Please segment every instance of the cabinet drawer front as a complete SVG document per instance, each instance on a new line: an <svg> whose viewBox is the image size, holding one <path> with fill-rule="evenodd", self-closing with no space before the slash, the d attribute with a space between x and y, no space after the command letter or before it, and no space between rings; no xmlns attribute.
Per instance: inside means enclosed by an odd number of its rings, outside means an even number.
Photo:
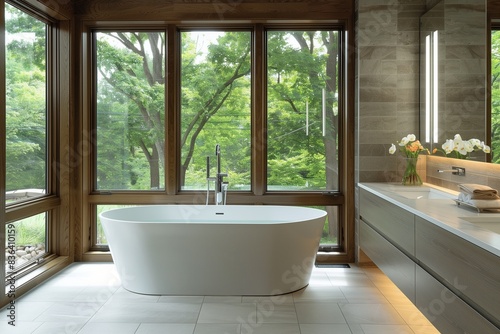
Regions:
<svg viewBox="0 0 500 334"><path fill-rule="evenodd" d="M360 245L363 250L370 258L398 287L414 304L415 301L415 264L412 260L386 240L379 234L363 221L360 221Z"/></svg>
<svg viewBox="0 0 500 334"><path fill-rule="evenodd" d="M416 257L432 271L442 278L444 283L472 305L477 305L477 310L493 321L496 325L500 325L500 258L445 230L417 216L416 221Z"/></svg>
<svg viewBox="0 0 500 334"><path fill-rule="evenodd" d="M491 334L500 332L493 324L483 317L467 304L429 274L421 268L417 266L416 271L416 306L433 324L441 333L454 334L474 333Z"/></svg>
<svg viewBox="0 0 500 334"><path fill-rule="evenodd" d="M407 211L377 196L370 193L363 189L360 189L360 215L364 221L373 227L404 252L412 256L415 254L414 249L414 215Z"/></svg>

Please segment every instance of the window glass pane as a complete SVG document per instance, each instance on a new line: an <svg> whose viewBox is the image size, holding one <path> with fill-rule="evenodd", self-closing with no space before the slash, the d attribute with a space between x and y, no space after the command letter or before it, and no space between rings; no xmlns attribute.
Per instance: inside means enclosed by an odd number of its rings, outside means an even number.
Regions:
<svg viewBox="0 0 500 334"><path fill-rule="evenodd" d="M12 6L5 4L6 34L6 166L6 203L9 204L35 197L43 196L46 192L47 178L47 94L46 85L47 75L46 34L47 28L46 24Z"/></svg>
<svg viewBox="0 0 500 334"><path fill-rule="evenodd" d="M23 266L36 261L43 257L46 253L46 240L47 213L43 213L13 222L5 225L5 253L6 257L5 268L7 274L16 270Z"/></svg>
<svg viewBox="0 0 500 334"><path fill-rule="evenodd" d="M320 249L323 247L331 247L340 245L338 241L339 225L339 207L335 206L328 206L324 207L320 207L318 208L327 211L327 215L320 244Z"/></svg>
<svg viewBox="0 0 500 334"><path fill-rule="evenodd" d="M267 31L267 101L268 151L267 190L338 190L338 97L339 31L318 30L316 31Z"/></svg>
<svg viewBox="0 0 500 334"><path fill-rule="evenodd" d="M492 30L491 41L491 163L500 163L500 30Z"/></svg>
<svg viewBox="0 0 500 334"><path fill-rule="evenodd" d="M96 85L97 131L96 136L97 144L96 187L100 190L154 190L164 188L164 146L165 73L164 69L165 59L165 34L161 32L97 32L95 36L96 40Z"/></svg>
<svg viewBox="0 0 500 334"><path fill-rule="evenodd" d="M97 226L95 234L96 237L94 245L100 246L107 245L107 241L99 216L101 213L112 209L122 208L134 206L136 205L97 205L97 214L96 218Z"/></svg>
<svg viewBox="0 0 500 334"><path fill-rule="evenodd" d="M221 150L221 172L230 174L226 179L229 183L229 189L238 190L250 190L250 142L251 78L251 33L243 31L199 31L181 32L182 53L181 58L181 137L181 189L207 189L207 156L211 156L211 177L216 174L215 146L219 143Z"/></svg>

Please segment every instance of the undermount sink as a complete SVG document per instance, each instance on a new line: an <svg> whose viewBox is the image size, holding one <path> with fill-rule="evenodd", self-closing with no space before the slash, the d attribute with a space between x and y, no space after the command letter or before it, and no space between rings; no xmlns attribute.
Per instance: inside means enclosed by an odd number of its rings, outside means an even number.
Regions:
<svg viewBox="0 0 500 334"><path fill-rule="evenodd" d="M489 230L498 234L500 234L500 215L494 214L493 215L483 216L460 217L460 218L469 222L479 227Z"/></svg>
<svg viewBox="0 0 500 334"><path fill-rule="evenodd" d="M439 190L433 188L427 187L420 187L416 188L399 189L394 191L397 195L404 197L408 199L456 199L457 197L456 195Z"/></svg>

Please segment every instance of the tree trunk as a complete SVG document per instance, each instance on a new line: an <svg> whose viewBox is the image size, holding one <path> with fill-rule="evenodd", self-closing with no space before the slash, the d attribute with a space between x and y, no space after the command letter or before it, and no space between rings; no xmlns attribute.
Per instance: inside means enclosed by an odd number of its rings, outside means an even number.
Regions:
<svg viewBox="0 0 500 334"><path fill-rule="evenodd" d="M149 165L150 169L150 185L151 189L159 189L160 187L160 172L159 155L155 145L153 145L152 148L152 152L153 152L148 158Z"/></svg>

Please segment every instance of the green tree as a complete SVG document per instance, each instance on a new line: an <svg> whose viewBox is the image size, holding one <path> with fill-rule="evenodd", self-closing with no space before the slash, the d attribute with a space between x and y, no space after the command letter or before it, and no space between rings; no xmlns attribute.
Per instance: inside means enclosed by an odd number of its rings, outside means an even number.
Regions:
<svg viewBox="0 0 500 334"><path fill-rule="evenodd" d="M337 125L338 121L337 87L338 36L336 31L269 32L268 42L269 62L268 109L268 132L274 135L268 140L269 184L297 186L308 182L311 189L337 189ZM213 156L215 144L221 144L225 157L223 161L231 174L230 186L250 184L250 169L251 43L251 34L247 32L222 32L206 49L198 49L196 35L184 31L181 35L181 132L180 136L181 156L181 185L203 184L205 176L206 155ZM137 156L146 155L151 177L151 187L157 187L159 176L157 159L163 164L163 114L159 112L164 106L163 91L164 76L160 66L164 47L163 38L151 33L102 33L116 42L99 37L97 54L99 75L98 124L98 146L101 141L106 148L99 146L98 163L98 181L129 177L132 186L136 175L144 175L144 165ZM326 89L326 133L305 139L303 134L291 130L304 127L304 97L310 98L312 109L321 110L322 89ZM122 128L128 128L126 141L120 133ZM316 114L314 122L319 124L321 116ZM115 115L124 115L122 119L109 117ZM100 135L101 127L109 133Z"/></svg>
<svg viewBox="0 0 500 334"><path fill-rule="evenodd" d="M491 161L494 163L500 163L500 31L493 30L491 36L491 150Z"/></svg>
<svg viewBox="0 0 500 334"><path fill-rule="evenodd" d="M207 47L199 49L197 35L184 31L181 35L182 51L181 80L182 95L181 100L181 185L200 184L200 180L204 180L205 174L205 156L214 156L214 146L219 143L223 149L225 169L231 170L231 186L238 184L249 184L250 180L250 115L251 95L250 91L251 51L251 36L249 32L228 32L220 33L214 42Z"/></svg>
<svg viewBox="0 0 500 334"><path fill-rule="evenodd" d="M277 31L268 33L268 119L269 132L275 136L268 141L269 162L272 173L268 176L268 184L282 184L283 175L295 174L295 185L300 184L299 175L308 182L308 187L315 189L338 189L337 140L338 136L337 127L338 122L337 89L338 34L334 31ZM304 127L306 100L309 110L316 110L315 114L310 114L311 136L304 136L304 131L294 131ZM321 113L323 100L323 90L325 90L325 132L323 136L323 122ZM293 153L294 160L290 161Z"/></svg>
<svg viewBox="0 0 500 334"><path fill-rule="evenodd" d="M145 189L158 189L163 175L160 171L164 166L164 116L165 76L164 72L165 54L165 37L163 33L155 32L115 32L100 34L97 42L98 82L99 87L98 108L98 187L104 189L130 188ZM140 176L144 174L144 158L149 169L148 186L144 184L144 178L138 182ZM142 153L139 158L138 152Z"/></svg>
<svg viewBox="0 0 500 334"><path fill-rule="evenodd" d="M46 163L47 159L46 130L46 24L7 4L5 8L6 18L6 136L6 191L31 188L46 189Z"/></svg>

